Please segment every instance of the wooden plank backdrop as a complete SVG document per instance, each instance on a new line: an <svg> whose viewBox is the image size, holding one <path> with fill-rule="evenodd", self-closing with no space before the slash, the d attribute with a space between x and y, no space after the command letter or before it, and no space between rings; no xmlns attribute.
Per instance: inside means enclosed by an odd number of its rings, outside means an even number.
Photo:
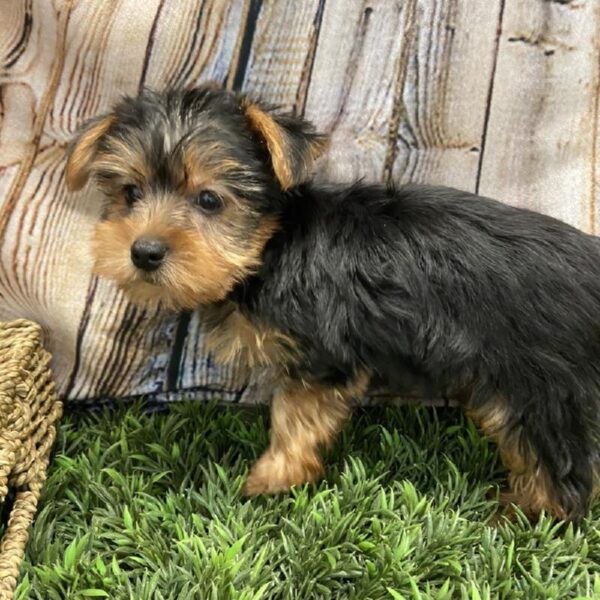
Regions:
<svg viewBox="0 0 600 600"><path fill-rule="evenodd" d="M24 316L40 322L46 330L61 394L72 400L150 394L166 397L187 392L236 400L244 385L235 367L218 368L205 353L198 313L178 315L132 307L111 285L90 276L89 234L98 215L97 193L90 187L77 194L66 193L63 175L65 146L79 124L107 108L123 94L134 94L144 87L160 88L217 80L232 89L249 91L284 108L302 113L333 138L330 153L319 162L318 179L348 181L355 179L432 182L453 185L551 214L589 232L596 231L599 216L598 113L600 94L600 0L193 0L0 0L0 320Z"/></svg>

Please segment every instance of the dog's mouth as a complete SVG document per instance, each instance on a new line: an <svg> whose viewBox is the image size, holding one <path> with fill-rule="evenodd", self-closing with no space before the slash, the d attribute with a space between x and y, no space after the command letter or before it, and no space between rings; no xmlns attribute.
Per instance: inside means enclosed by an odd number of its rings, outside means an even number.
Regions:
<svg viewBox="0 0 600 600"><path fill-rule="evenodd" d="M172 293L156 275L143 274L135 277L128 281L116 281L117 285L131 302L140 306L153 306L160 305L167 309L176 310L180 310L182 307L176 295Z"/></svg>
<svg viewBox="0 0 600 600"><path fill-rule="evenodd" d="M117 285L131 302L140 306L154 306L159 305L163 308L176 311L193 309L201 303L197 290L190 286L182 286L170 281L167 274L160 269L150 273L135 269L129 278L122 280L114 280Z"/></svg>
<svg viewBox="0 0 600 600"><path fill-rule="evenodd" d="M137 275L141 281L147 284L154 286L160 286L161 284L158 273L151 273L141 270L137 270Z"/></svg>
<svg viewBox="0 0 600 600"><path fill-rule="evenodd" d="M160 304L169 308L177 308L177 299L170 291L159 270L152 272L147 272L136 268L130 264L122 263L120 268L114 263L103 260L97 260L94 265L93 271L96 276L110 281L118 287L132 303L142 306L150 306Z"/></svg>

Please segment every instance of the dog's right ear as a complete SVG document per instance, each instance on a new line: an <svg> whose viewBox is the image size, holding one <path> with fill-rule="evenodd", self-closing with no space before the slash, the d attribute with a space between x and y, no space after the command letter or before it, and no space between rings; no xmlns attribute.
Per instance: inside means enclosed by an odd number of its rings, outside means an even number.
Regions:
<svg viewBox="0 0 600 600"><path fill-rule="evenodd" d="M67 159L65 171L65 177L67 188L71 191L77 191L84 187L89 178L100 140L108 131L117 118L111 114L94 118L86 123L78 130L67 151Z"/></svg>

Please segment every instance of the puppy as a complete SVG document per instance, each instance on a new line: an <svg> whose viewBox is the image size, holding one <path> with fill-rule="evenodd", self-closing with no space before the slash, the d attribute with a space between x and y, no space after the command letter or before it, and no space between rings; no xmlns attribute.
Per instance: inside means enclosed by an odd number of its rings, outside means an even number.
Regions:
<svg viewBox="0 0 600 600"><path fill-rule="evenodd" d="M173 309L204 308L209 346L220 361L240 361L249 369L268 369L277 375L277 386L273 401L270 446L252 469L245 485L246 494L276 493L323 476L320 448L331 443L350 411L352 400L364 394L375 379L396 391L417 390L457 397L468 414L496 441L509 475L509 499L533 517L543 509L564 520L583 517L594 489L598 466L598 422L600 389L600 249L598 240L552 218L451 189L410 185L394 188L377 185L318 186L310 182L314 161L326 148L326 140L301 118L279 114L247 98L210 85L186 91L148 92L122 100L112 111L84 125L69 148L65 179L71 190L78 190L92 177L107 199L92 241L96 274L111 279L137 303L156 302Z"/></svg>

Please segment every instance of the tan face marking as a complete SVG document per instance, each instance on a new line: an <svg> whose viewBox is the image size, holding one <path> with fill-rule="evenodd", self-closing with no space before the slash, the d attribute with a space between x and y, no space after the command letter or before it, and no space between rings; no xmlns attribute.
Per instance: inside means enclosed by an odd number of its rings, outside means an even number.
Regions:
<svg viewBox="0 0 600 600"><path fill-rule="evenodd" d="M264 245L276 228L276 220L266 217L259 221L246 240L235 229L242 229L244 216L232 202L222 210L231 213L231 219L222 215L206 217L190 206L187 198L159 197L139 201L126 216L110 216L96 226L93 239L94 271L97 275L112 279L137 303L160 302L170 308L191 308L223 300L233 286L258 267ZM140 237L156 238L167 244L168 250L164 263L156 272L146 273L136 268L131 261L131 245Z"/></svg>

